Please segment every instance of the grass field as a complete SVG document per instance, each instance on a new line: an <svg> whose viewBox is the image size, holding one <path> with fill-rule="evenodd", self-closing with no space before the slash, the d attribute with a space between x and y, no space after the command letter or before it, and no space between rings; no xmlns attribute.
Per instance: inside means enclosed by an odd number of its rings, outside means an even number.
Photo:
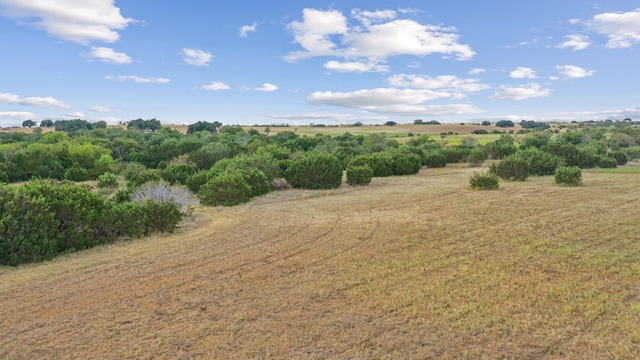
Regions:
<svg viewBox="0 0 640 360"><path fill-rule="evenodd" d="M582 187L557 187L551 177L534 177L524 182L503 182L498 191L473 191L468 188L469 167L449 166L443 169L424 169L415 176L376 178L368 187L342 187L331 192L292 190L271 193L246 204L229 208L198 208L193 218L173 235L117 244L67 255L46 263L0 269L0 359L82 358L87 359L613 359L640 358L640 201L638 173L584 172Z"/></svg>

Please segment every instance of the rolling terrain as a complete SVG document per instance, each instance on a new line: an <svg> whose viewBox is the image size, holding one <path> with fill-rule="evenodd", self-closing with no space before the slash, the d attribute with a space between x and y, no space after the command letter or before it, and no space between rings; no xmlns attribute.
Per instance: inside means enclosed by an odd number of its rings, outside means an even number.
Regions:
<svg viewBox="0 0 640 360"><path fill-rule="evenodd" d="M640 349L640 197L637 172L585 171L581 187L564 187L553 184L553 177L531 177L525 182L502 182L497 191L472 191L467 178L475 169L452 165L442 169L425 169L413 176L375 178L369 187L342 187L332 191L289 190L273 192L242 205L228 208L199 207L175 234L119 243L63 256L47 263L0 268L0 359L68 358L103 359L488 359L569 359L640 358Z"/></svg>

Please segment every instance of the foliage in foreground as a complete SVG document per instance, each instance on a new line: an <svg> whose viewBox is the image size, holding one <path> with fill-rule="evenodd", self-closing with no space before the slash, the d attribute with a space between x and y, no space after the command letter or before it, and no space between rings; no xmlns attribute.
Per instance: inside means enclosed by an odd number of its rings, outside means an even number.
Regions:
<svg viewBox="0 0 640 360"><path fill-rule="evenodd" d="M164 202L148 201L144 203L107 201L102 195L91 191L88 187L78 186L68 183L57 183L49 181L33 181L20 186L0 186L0 265L17 265L22 263L49 260L58 254L84 249L123 238L135 238L155 232L173 231L182 218L182 213L178 216L171 216L172 212L179 211L175 202Z"/></svg>
<svg viewBox="0 0 640 360"><path fill-rule="evenodd" d="M472 189L477 190L493 190L498 189L499 185L499 177L491 172L477 172L473 171L475 172L469 177L469 183Z"/></svg>

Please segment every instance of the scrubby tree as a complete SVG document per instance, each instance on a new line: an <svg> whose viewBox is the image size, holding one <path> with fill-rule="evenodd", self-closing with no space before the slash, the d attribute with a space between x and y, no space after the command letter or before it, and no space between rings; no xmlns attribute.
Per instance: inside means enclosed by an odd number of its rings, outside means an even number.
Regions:
<svg viewBox="0 0 640 360"><path fill-rule="evenodd" d="M54 125L53 121L49 119L45 119L40 122L40 127L53 127Z"/></svg>
<svg viewBox="0 0 640 360"><path fill-rule="evenodd" d="M36 124L33 120L26 120L22 122L22 127L26 127L30 128L37 125Z"/></svg>
<svg viewBox="0 0 640 360"><path fill-rule="evenodd" d="M285 172L285 177L288 183L295 188L314 189L329 189L339 187L342 181L343 171L342 164L338 158L325 152L312 152L293 160Z"/></svg>

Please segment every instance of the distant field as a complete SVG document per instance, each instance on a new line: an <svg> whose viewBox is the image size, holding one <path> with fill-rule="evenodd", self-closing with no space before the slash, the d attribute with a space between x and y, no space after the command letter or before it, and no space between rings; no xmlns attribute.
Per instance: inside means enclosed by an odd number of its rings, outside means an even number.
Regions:
<svg viewBox="0 0 640 360"><path fill-rule="evenodd" d="M233 208L198 208L193 219L175 234L108 246L67 255L47 263L0 269L0 359L82 358L111 359L510 359L640 359L640 243L638 173L585 171L581 188L555 186L551 177L534 177L524 182L503 182L498 191L473 191L468 188L468 177L474 170L459 165L440 169L424 169L415 176L376 178L368 187L342 187L331 192L294 190L275 192Z"/></svg>

